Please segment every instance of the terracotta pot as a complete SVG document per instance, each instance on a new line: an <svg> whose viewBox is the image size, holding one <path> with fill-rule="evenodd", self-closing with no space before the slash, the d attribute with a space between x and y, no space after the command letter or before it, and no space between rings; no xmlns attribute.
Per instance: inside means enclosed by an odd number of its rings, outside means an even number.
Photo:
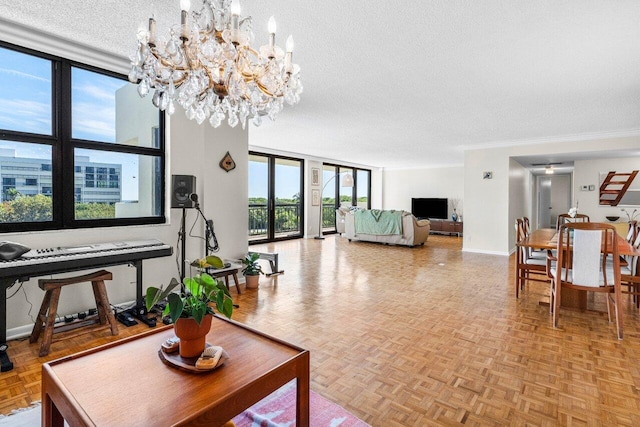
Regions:
<svg viewBox="0 0 640 427"><path fill-rule="evenodd" d="M259 286L259 275L245 275L245 280L246 288L251 289L257 289Z"/></svg>
<svg viewBox="0 0 640 427"><path fill-rule="evenodd" d="M213 316L207 313L199 325L193 318L179 318L174 325L174 331L176 336L180 338L179 351L181 357L187 358L200 356L204 350L206 345L206 336L210 329Z"/></svg>

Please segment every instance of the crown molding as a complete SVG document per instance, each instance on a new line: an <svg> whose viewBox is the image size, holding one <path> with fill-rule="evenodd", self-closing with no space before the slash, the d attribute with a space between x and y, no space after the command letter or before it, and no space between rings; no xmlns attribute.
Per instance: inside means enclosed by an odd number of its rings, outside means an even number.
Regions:
<svg viewBox="0 0 640 427"><path fill-rule="evenodd" d="M434 169L455 168L464 168L464 163L454 163L450 164L441 164L422 166L400 167L385 167L382 169L386 172L391 171L399 171L422 170Z"/></svg>
<svg viewBox="0 0 640 427"><path fill-rule="evenodd" d="M82 44L76 41L64 38L54 34L1 18L0 19L0 39L9 43L70 60L127 75L131 67L129 59L106 51Z"/></svg>
<svg viewBox="0 0 640 427"><path fill-rule="evenodd" d="M515 146L534 145L564 142L572 142L603 139L621 138L630 137L636 137L640 136L640 128L634 128L625 130L618 131L598 132L592 133L576 134L529 139L505 141L499 141L484 143L469 145L464 145L460 147L463 151L480 149L514 147Z"/></svg>

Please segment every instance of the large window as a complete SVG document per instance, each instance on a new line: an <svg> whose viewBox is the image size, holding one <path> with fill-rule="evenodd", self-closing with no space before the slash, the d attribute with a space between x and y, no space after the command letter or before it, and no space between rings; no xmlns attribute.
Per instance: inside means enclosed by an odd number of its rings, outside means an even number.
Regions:
<svg viewBox="0 0 640 427"><path fill-rule="evenodd" d="M164 221L164 176L165 160L162 116L150 102L139 97L135 85L130 84L124 76L0 42L0 72L3 82L0 88L0 175L3 185L0 203L0 232L159 223Z"/></svg>
<svg viewBox="0 0 640 427"><path fill-rule="evenodd" d="M331 233L336 231L336 215L335 211L340 207L358 207L362 209L370 209L371 170L369 170L330 164L324 164L322 177L323 181L322 206L321 205L322 219L322 233ZM345 175L351 175L353 178L353 187L343 187L342 183Z"/></svg>
<svg viewBox="0 0 640 427"><path fill-rule="evenodd" d="M303 201L301 196L303 185L303 160L257 153L249 153L249 218L248 233L250 243L269 241L301 237L303 232Z"/></svg>

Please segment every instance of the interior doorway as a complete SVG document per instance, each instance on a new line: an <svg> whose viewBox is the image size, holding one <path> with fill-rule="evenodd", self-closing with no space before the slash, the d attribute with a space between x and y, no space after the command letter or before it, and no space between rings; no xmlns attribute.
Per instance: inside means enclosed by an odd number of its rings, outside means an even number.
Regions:
<svg viewBox="0 0 640 427"><path fill-rule="evenodd" d="M537 228L555 228L558 215L562 213L567 213L571 206L571 200L572 178L571 174L555 174L553 175L539 175L536 177L537 195Z"/></svg>

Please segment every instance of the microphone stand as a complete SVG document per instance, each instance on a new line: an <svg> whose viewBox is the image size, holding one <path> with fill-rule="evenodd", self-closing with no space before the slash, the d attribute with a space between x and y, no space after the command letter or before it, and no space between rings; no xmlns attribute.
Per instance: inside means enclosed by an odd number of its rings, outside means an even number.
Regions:
<svg viewBox="0 0 640 427"><path fill-rule="evenodd" d="M191 196L191 198L194 202L194 207L199 214L202 218L205 224L205 256L209 256L210 252L214 253L218 251L219 249L218 243L213 229L213 222L207 219L201 209L199 204L197 195L194 192ZM213 238L213 246L210 245L209 238Z"/></svg>
<svg viewBox="0 0 640 427"><path fill-rule="evenodd" d="M183 295L185 292L185 287L183 283L185 276L186 249L186 207L182 206L182 213L181 226L179 234L181 239L181 266L180 275L181 291Z"/></svg>

